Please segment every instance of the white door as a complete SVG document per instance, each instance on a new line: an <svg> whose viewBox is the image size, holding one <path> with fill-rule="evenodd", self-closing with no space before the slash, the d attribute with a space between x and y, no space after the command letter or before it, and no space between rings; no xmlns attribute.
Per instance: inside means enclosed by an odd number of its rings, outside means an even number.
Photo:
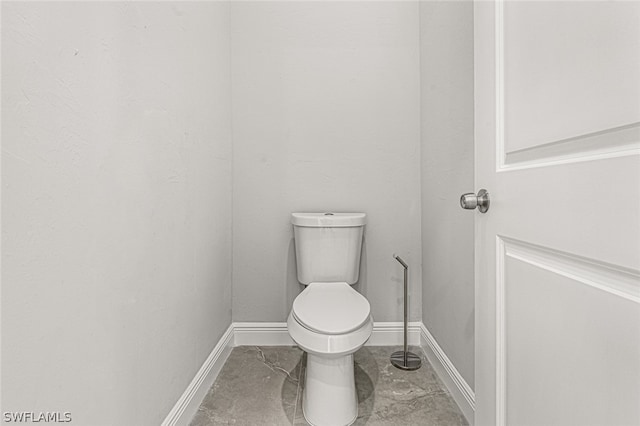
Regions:
<svg viewBox="0 0 640 426"><path fill-rule="evenodd" d="M543 2L480 2L475 3L476 189L485 188L491 196L488 213L470 212L476 219L476 425L581 425L640 425L640 2L549 1Z"/></svg>

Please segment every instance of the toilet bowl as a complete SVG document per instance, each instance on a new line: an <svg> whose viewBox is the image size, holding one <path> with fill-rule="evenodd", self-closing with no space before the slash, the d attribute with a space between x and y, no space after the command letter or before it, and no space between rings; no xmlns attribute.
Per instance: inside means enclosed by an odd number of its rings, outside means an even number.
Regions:
<svg viewBox="0 0 640 426"><path fill-rule="evenodd" d="M350 286L358 280L361 248L365 215L361 213L293 213L292 217L295 239L298 280L307 287L295 298L287 323L289 334L299 347L307 353L303 399L303 414L308 423L314 426L339 426L352 424L358 416L358 403L355 382L353 354L364 345L371 335L373 324L369 301Z"/></svg>
<svg viewBox="0 0 640 426"><path fill-rule="evenodd" d="M305 384L303 392L303 413L307 422L315 426L332 425L348 425L353 423L358 416L353 354L364 345L371 335L373 324L368 301L344 282L342 283L311 283L295 300L287 322L289 333L298 346L307 353Z"/></svg>

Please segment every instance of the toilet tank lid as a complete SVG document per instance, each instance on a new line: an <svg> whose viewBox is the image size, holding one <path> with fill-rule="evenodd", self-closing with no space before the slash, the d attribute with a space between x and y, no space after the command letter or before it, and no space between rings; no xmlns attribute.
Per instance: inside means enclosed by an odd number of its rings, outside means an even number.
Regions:
<svg viewBox="0 0 640 426"><path fill-rule="evenodd" d="M291 222L294 226L309 227L351 227L364 226L366 222L366 213L344 213L324 212L322 213L292 213Z"/></svg>

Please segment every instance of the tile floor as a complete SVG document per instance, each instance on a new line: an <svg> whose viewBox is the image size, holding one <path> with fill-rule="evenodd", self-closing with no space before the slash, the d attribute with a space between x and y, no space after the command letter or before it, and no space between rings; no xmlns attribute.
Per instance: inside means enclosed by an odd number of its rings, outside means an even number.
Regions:
<svg viewBox="0 0 640 426"><path fill-rule="evenodd" d="M304 352L296 347L267 347L245 346L234 348L213 386L207 394L192 421L190 426L221 425L307 425L302 413L301 404L304 385ZM434 426L467 425L466 420L446 389L424 357L422 369L410 372L397 369L389 363L389 354L402 348L366 346L355 354L355 368L359 405L359 415L354 425L415 425ZM416 347L413 352L423 354Z"/></svg>

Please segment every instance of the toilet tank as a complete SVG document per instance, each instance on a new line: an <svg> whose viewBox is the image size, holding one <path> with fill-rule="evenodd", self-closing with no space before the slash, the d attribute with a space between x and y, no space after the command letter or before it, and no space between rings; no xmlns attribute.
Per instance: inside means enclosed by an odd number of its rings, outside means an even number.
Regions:
<svg viewBox="0 0 640 426"><path fill-rule="evenodd" d="M351 285L358 282L363 232L366 220L366 214L362 213L292 213L291 221L294 231L297 271L298 281L303 284L309 284L313 282L346 282Z"/></svg>

